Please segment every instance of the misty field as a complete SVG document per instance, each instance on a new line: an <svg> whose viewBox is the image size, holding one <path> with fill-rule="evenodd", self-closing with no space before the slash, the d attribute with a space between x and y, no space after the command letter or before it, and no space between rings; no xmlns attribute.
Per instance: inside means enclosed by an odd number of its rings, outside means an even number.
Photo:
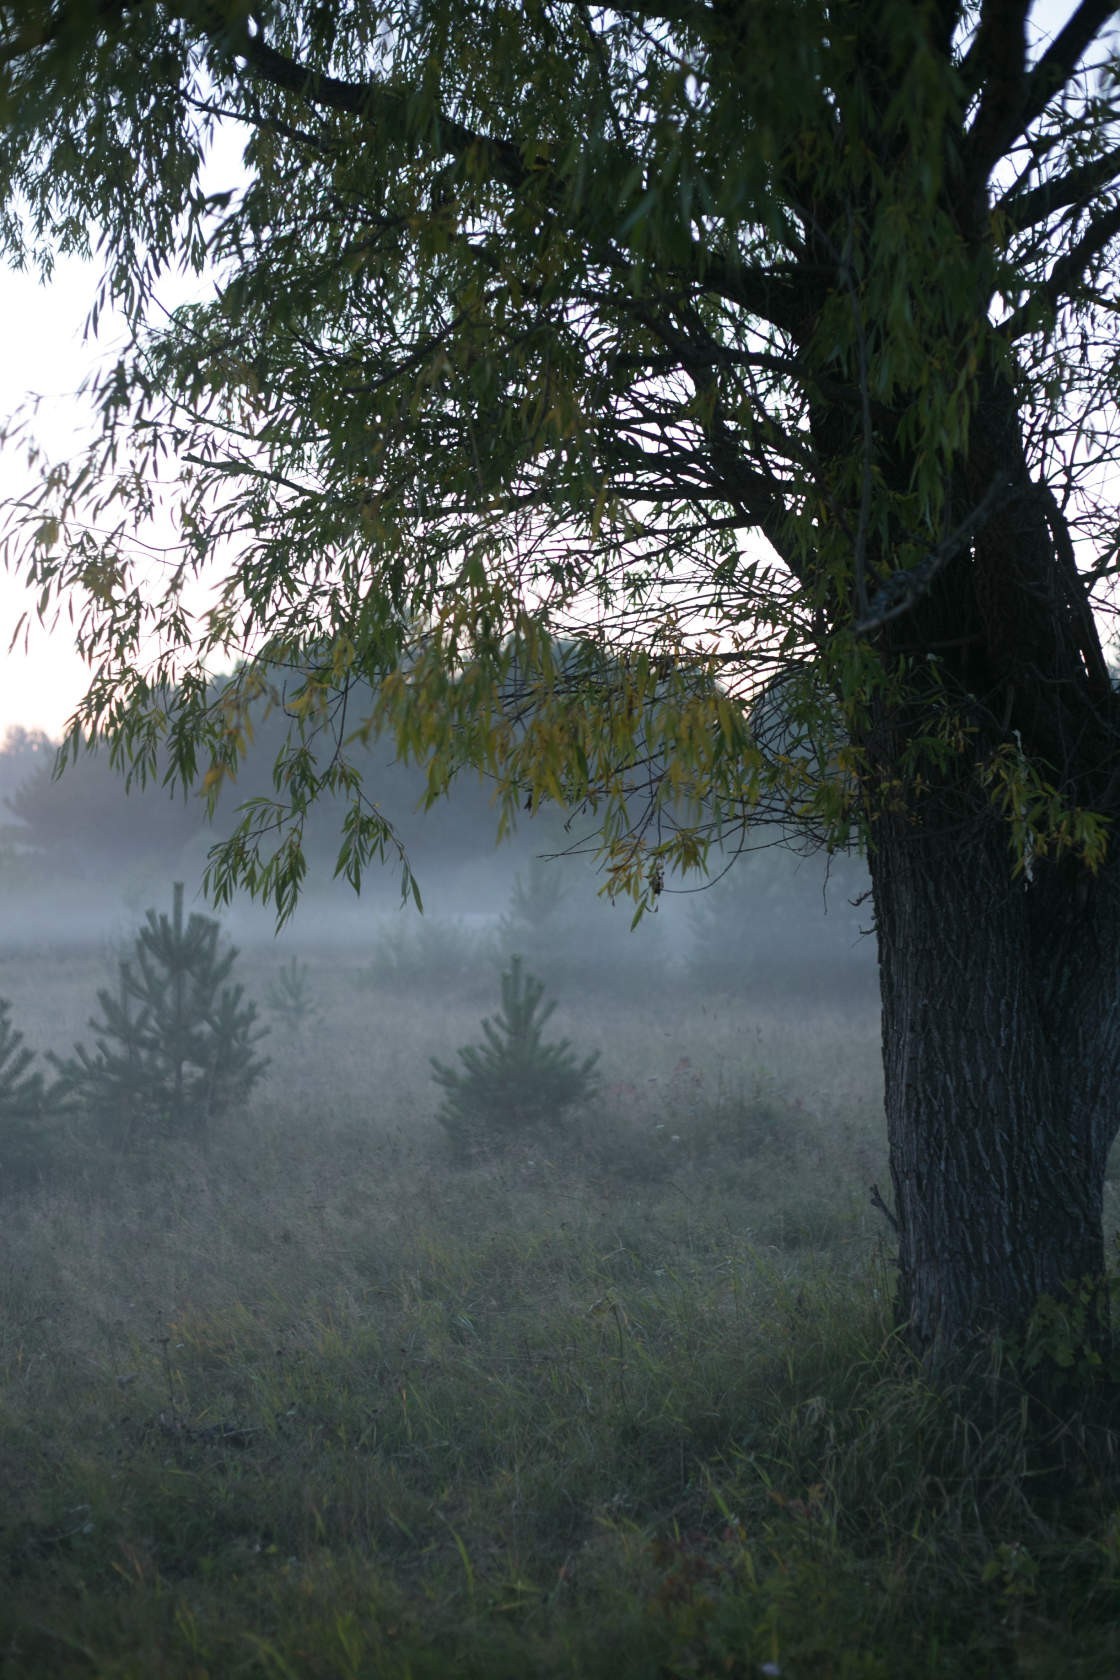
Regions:
<svg viewBox="0 0 1120 1680"><path fill-rule="evenodd" d="M789 996L769 1008L654 980L623 1004L608 989L561 992L555 1030L602 1056L600 1096L563 1134L463 1166L449 1160L428 1061L473 1040L494 999L493 966L441 981L372 972L353 953L304 952L319 1016L297 1029L273 1025L269 1071L244 1110L220 1122L206 1148L157 1141L126 1155L78 1137L47 1180L6 1198L0 1232L2 1559L0 1671L4 1676L296 1680L758 1677L1060 1676L1104 1680L1120 1666L1120 1507L1098 1486L1032 1488L1013 1431L980 1438L916 1375L891 1332L890 1224L870 1205L869 1186L885 1186L876 1013L865 997L846 1009ZM35 1048L64 1047L83 1034L107 958L93 950L15 952L0 961L0 988ZM243 978L259 998L282 959L267 948L242 957Z"/></svg>

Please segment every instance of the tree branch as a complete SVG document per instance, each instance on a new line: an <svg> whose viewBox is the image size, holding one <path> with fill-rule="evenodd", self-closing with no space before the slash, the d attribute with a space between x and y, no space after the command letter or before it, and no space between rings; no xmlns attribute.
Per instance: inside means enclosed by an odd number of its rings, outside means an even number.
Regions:
<svg viewBox="0 0 1120 1680"><path fill-rule="evenodd" d="M1120 232L1120 204L1116 204L1091 224L1084 234L1054 265L1046 279L998 330L1009 344L1038 327L1038 303L1046 303L1055 308L1070 294L1090 263Z"/></svg>
<svg viewBox="0 0 1120 1680"><path fill-rule="evenodd" d="M1026 103L1028 86L1026 25L1031 0L988 0L982 10L976 36L961 68L966 84L980 93L979 107L967 137L968 173L977 190L986 182L990 170L1019 129L1020 115Z"/></svg>
<svg viewBox="0 0 1120 1680"><path fill-rule="evenodd" d="M405 131L409 125L407 102L379 83L345 81L310 68L269 46L260 36L250 35L247 27L230 43L235 56L243 61L254 76L309 103L346 114L368 118L376 114ZM478 133L440 111L433 122L433 135L442 151L460 155L473 150L489 157L498 178L514 188L524 184L528 175L519 150L511 142Z"/></svg>
<svg viewBox="0 0 1120 1680"><path fill-rule="evenodd" d="M884 1200L877 1184L872 1184L870 1188L870 1204L885 1216L896 1235L900 1234L900 1227L899 1220Z"/></svg>
<svg viewBox="0 0 1120 1680"><path fill-rule="evenodd" d="M948 564L960 554L972 537L1000 507L1010 500L1014 492L1005 479L998 475L992 481L977 506L940 544L912 566L897 569L886 578L870 602L867 611L854 626L856 635L868 635L908 613L930 590L935 580Z"/></svg>
<svg viewBox="0 0 1120 1680"><path fill-rule="evenodd" d="M1030 190L1012 190L996 201L995 208L1006 214L1018 230L1025 230L1045 220L1057 210L1087 203L1094 194L1120 179L1120 144L1111 150L1061 175L1057 175Z"/></svg>
<svg viewBox="0 0 1120 1680"><path fill-rule="evenodd" d="M1083 0L1033 69L1026 71L1026 18L1030 9L1029 0L987 0L975 40L964 61L962 72L969 86L983 90L978 113L968 133L966 148L966 172L976 194L985 187L993 167L1017 138L1043 113L1055 93L1066 84L1080 59L1101 29L1116 14L1116 0Z"/></svg>
<svg viewBox="0 0 1120 1680"><path fill-rule="evenodd" d="M1116 0L1082 0L1031 73L1028 97L1023 116L1021 132L1043 112L1056 90L1067 82L1074 68L1103 27L1116 17Z"/></svg>
<svg viewBox="0 0 1120 1680"><path fill-rule="evenodd" d="M36 50L59 43L68 35L76 37L80 29L96 28L99 24L119 21L130 8L134 0L96 0L89 9L62 5L42 21L28 22L15 33L14 37L0 45L0 67L12 64Z"/></svg>
<svg viewBox="0 0 1120 1680"><path fill-rule="evenodd" d="M411 123L408 100L379 83L345 81L309 67L268 45L259 35L251 35L246 24L231 40L225 19L221 31L216 22L208 37L225 48L258 80L316 106L366 119L377 117L399 132L407 132ZM777 326L789 328L804 311L811 278L792 263L784 268L757 268L714 253L692 241L694 263L684 270L691 285L738 303ZM517 143L475 131L441 110L432 117L431 134L441 152L461 157L469 152L489 160L495 178L516 191L526 186L531 178ZM632 174L639 159L615 145L620 178ZM601 240L601 230L595 230L594 239Z"/></svg>

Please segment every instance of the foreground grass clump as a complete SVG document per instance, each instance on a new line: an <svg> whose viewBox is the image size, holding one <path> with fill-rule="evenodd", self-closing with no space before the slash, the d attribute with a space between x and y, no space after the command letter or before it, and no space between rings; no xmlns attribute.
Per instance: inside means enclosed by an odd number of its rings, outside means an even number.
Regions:
<svg viewBox="0 0 1120 1680"><path fill-rule="evenodd" d="M259 1105L232 1122L205 1157L174 1141L163 1157L24 1195L6 1207L0 1280L0 1479L0 1673L8 1680L79 1677L281 1680L532 1680L709 1680L1047 1676L1102 1680L1120 1661L1120 1492L1089 1478L1066 1490L1030 1476L1014 1421L982 1436L913 1369L890 1330L890 1273L865 1195L878 1160L873 1098L841 1051L809 1046L783 1079L784 1025L759 1030L745 1084L728 1083L710 1022L682 1042L676 1014L631 1025L620 1015L601 1113L564 1152L446 1169L434 1116L422 1113L424 1054L371 1115L367 1085L346 1084L342 1042L324 1041L322 1063L278 1065ZM401 1045L410 1009L380 998L388 1042ZM816 1054L831 1067L831 1098L813 1085ZM323 1031L349 1031L341 996ZM464 1022L451 1015L439 1029L453 1043Z"/></svg>

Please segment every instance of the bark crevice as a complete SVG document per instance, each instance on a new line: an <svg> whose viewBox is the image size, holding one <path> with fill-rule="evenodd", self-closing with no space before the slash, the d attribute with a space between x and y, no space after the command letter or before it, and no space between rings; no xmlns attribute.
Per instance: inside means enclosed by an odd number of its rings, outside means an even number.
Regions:
<svg viewBox="0 0 1120 1680"><path fill-rule="evenodd" d="M1105 1167L1117 1124L1108 1073L1117 1067L1117 986L1102 958L1120 931L1113 864L1082 893L1073 866L1049 862L1037 864L1033 881L1011 882L1006 827L995 811L974 811L967 835L898 812L878 820L871 855L882 986L885 1093L899 1259L899 1311L914 1347L936 1365L995 1336L1022 1335L1041 1296L1062 1300L1069 1290L1100 1279L1105 1270L1102 1218ZM1097 984L1090 995L1081 971L1087 951Z"/></svg>

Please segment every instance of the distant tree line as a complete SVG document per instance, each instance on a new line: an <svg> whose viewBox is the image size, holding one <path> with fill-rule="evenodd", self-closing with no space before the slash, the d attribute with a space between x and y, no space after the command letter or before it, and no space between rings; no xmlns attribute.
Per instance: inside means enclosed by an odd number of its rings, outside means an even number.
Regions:
<svg viewBox="0 0 1120 1680"><path fill-rule="evenodd" d="M37 877L99 878L158 863L171 865L188 847L196 846L200 854L231 825L235 808L249 798L273 795L272 765L291 723L280 706L255 719L253 743L236 781L224 786L213 818L201 796L169 791L157 777L127 789L104 747L91 746L57 779L54 773L57 744L40 731L12 728L0 744L0 845L9 864L16 858ZM476 778L459 778L450 799L422 811L426 782L424 769L399 763L387 745L374 738L358 752L369 762L362 775L367 796L390 813L420 871L495 850L495 819L486 785ZM344 799L323 798L309 818L304 837L311 879L329 879L333 872ZM318 750L329 751L332 743L325 735Z"/></svg>
<svg viewBox="0 0 1120 1680"><path fill-rule="evenodd" d="M179 876L198 881L208 848L234 825L236 808L249 798L274 796L272 768L291 723L281 699L253 719L253 741L236 778L223 786L213 818L202 796L169 792L157 775L127 788L104 748L92 747L55 777L56 744L41 732L12 729L0 746L0 893L96 883L99 889L136 880L143 891ZM869 912L858 904L868 885L865 864L855 855L813 853L803 840L796 854L780 842L785 831L774 821L738 828L731 813L709 855L710 890L699 875L665 881L671 923L688 907L690 983L741 995L822 987L875 978ZM501 930L504 956L520 953L554 984L595 971L604 983L644 962L658 966L651 932L634 946L624 936L630 914L621 905L609 916L594 901L601 881L588 854L559 867L538 860L579 848L587 826L580 815L547 804L527 815L502 849L499 862L513 896ZM425 810L426 768L398 761L387 742L372 734L367 745L348 746L361 763L365 795L385 812L403 839L422 888L445 886L473 865L495 859L496 816L486 780L461 774L445 796ZM347 795L321 796L310 812L303 837L311 885L324 886L332 879ZM447 959L452 929L428 925L400 930L403 958L429 975L436 954ZM759 733L771 751L803 754L807 749L787 722L777 693L770 696ZM367 684L355 683L350 716L368 716L376 698ZM320 758L333 750L336 738L329 727L309 739ZM387 898L394 900L398 878L388 869L382 877ZM214 683L213 704L220 708L224 684Z"/></svg>
<svg viewBox="0 0 1120 1680"><path fill-rule="evenodd" d="M144 780L134 777L128 788L104 747L93 745L68 764L64 778L55 776L57 744L41 732L12 728L0 745L0 845L49 878L98 879L149 865L173 865L189 846L201 853L235 826L239 807L254 799L276 799L274 767L294 724L283 688L275 690L252 714L252 739L234 778L224 779L213 818L201 793L169 790L162 765ZM494 854L497 822L491 787L483 776L459 774L447 794L425 808L428 777L426 765L401 762L390 740L371 733L364 745L354 737L355 723L374 714L377 696L372 684L358 677L349 688L345 713L302 730L302 739L320 769L341 746L360 769L363 795L383 812L402 839L418 877ZM527 806L507 853L511 876L533 854L576 850L595 822L546 802ZM323 790L308 813L302 839L313 883L333 875L349 792ZM623 667L609 656L560 643L558 682L609 689ZM806 745L783 719L785 708L776 691L755 710L767 712L758 736L769 750L804 755ZM236 674L212 683L208 708L218 717ZM648 816L640 779L629 796L635 828ZM733 851L743 844L732 814L718 826ZM642 737L642 755L654 774L661 746ZM675 821L671 803L656 806L657 821ZM753 827L771 836L778 832L756 812ZM303 671L292 674L292 692L298 692ZM519 675L513 670L508 681L515 692Z"/></svg>

